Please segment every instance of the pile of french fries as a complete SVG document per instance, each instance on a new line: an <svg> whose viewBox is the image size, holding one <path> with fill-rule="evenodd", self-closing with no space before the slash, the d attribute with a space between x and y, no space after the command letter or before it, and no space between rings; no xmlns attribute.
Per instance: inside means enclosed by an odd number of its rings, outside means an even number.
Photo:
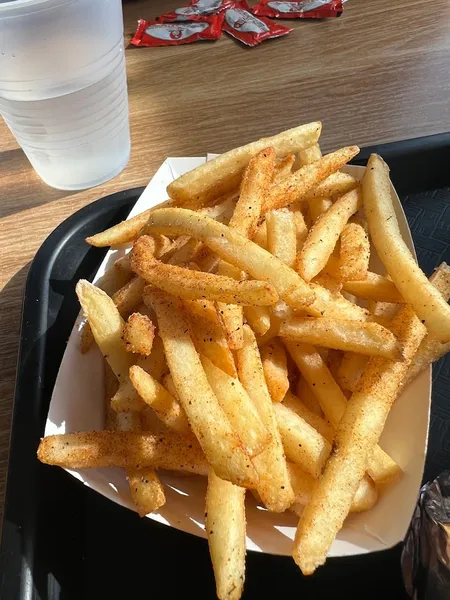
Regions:
<svg viewBox="0 0 450 600"><path fill-rule="evenodd" d="M331 544L350 512L371 510L381 490L401 478L401 468L377 445L390 410L402 388L427 366L450 350L450 269L443 263L429 279L422 273L400 235L391 195L388 167L378 155L371 155L362 182L339 170L360 151L353 145L322 157L318 142L322 124L310 123L231 151L174 180L168 187L169 200L86 240L98 247L132 244L131 251L115 263L100 288L82 280L76 289L86 321L80 338L83 353L96 343L105 358L105 430L45 437L37 453L42 462L72 469L95 467L123 467L127 473L131 495L140 516L153 512L165 503L165 492L157 471L167 469L209 477L206 498L206 528L219 599L238 599L244 585L246 532L245 501L247 489L271 512L292 511L300 517L292 555L305 575L324 563ZM386 268L385 276L370 271L371 241Z"/></svg>

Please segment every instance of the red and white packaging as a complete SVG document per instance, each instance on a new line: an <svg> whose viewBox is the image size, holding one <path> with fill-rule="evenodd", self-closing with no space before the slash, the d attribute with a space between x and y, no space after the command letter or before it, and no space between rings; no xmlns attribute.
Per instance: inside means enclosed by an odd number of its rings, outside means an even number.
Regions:
<svg viewBox="0 0 450 600"><path fill-rule="evenodd" d="M192 0L188 6L179 8L164 14L157 19L164 22L171 21L202 21L207 20L210 16L219 14L223 12L233 4L233 0Z"/></svg>
<svg viewBox="0 0 450 600"><path fill-rule="evenodd" d="M216 40L221 36L223 19L223 14L221 15L214 15L200 22L164 22L153 20L149 21L139 20L137 31L130 43L136 46L152 47L161 46L171 46L191 43L200 40Z"/></svg>
<svg viewBox="0 0 450 600"><path fill-rule="evenodd" d="M253 15L286 19L293 18L314 18L319 19L326 18L339 17L343 11L343 4L342 0L303 0L298 1L292 0L260 0L252 9Z"/></svg>
<svg viewBox="0 0 450 600"><path fill-rule="evenodd" d="M223 30L248 46L254 46L268 39L280 37L286 35L292 31L292 29L265 18L257 18L251 12L245 0L238 2L233 2L231 7L226 10L223 25Z"/></svg>

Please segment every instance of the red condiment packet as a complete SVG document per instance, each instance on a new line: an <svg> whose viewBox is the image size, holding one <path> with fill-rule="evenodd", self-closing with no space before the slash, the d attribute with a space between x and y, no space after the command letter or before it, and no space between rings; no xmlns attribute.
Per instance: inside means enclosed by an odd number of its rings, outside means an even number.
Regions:
<svg viewBox="0 0 450 600"><path fill-rule="evenodd" d="M157 19L164 22L171 21L200 21L207 20L210 16L219 14L228 8L233 4L232 0L191 0L191 3L185 7L178 8L165 14Z"/></svg>
<svg viewBox="0 0 450 600"><path fill-rule="evenodd" d="M305 0L301 1L289 0L261 0L251 9L255 15L262 16L280 18L324 18L337 17L341 15L343 11L342 0Z"/></svg>
<svg viewBox="0 0 450 600"><path fill-rule="evenodd" d="M206 20L199 22L164 22L152 20L148 21L143 20L139 20L137 31L130 43L136 46L143 46L147 47L180 45L194 42L198 40L217 40L221 35L223 19L223 15L213 15Z"/></svg>
<svg viewBox="0 0 450 600"><path fill-rule="evenodd" d="M279 37L290 33L292 29L265 18L258 18L251 14L249 7L244 0L239 2L233 2L231 7L226 10L223 25L223 30L248 46L254 46L268 39Z"/></svg>

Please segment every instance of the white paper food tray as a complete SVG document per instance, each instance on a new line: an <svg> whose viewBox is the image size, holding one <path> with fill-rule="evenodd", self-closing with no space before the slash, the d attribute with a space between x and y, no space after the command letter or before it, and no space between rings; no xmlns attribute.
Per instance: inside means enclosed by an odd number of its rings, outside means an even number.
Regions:
<svg viewBox="0 0 450 600"><path fill-rule="evenodd" d="M349 517L330 550L329 556L355 555L385 549L394 545L404 538L415 505L423 471L426 450L431 394L431 369L427 369L409 386L395 404L389 416L380 444L403 469L404 477L383 495L371 511ZM79 332L80 320L78 320L71 333L54 388L45 429L45 435L103 429L104 420L103 377L102 357L96 347L83 356L79 350ZM151 514L148 518L204 538L204 516L206 479L194 476L181 477L165 472L160 475L165 485L167 502L157 513ZM257 506L248 493L247 516L247 549L256 551L290 556L298 518L289 513L279 514L271 513ZM167 199L166 187L176 177L198 166L215 155L206 157L168 158L160 167L130 213L131 217ZM118 504L133 510L124 471L120 469L93 469L68 472L89 487ZM410 249L414 251L410 233L398 196L393 192L401 232ZM109 251L94 280L98 280L112 262L127 250ZM348 166L345 170L358 178L364 173L364 167ZM385 273L376 257L371 267L376 272Z"/></svg>

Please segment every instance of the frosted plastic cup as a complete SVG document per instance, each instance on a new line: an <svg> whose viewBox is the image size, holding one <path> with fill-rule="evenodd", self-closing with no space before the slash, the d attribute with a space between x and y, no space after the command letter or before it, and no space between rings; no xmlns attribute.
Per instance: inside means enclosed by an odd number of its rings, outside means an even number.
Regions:
<svg viewBox="0 0 450 600"><path fill-rule="evenodd" d="M0 0L0 113L40 177L48 184L57 188L71 190L81 189L101 184L118 174L128 162L130 151L127 90L123 38L122 0Z"/></svg>

